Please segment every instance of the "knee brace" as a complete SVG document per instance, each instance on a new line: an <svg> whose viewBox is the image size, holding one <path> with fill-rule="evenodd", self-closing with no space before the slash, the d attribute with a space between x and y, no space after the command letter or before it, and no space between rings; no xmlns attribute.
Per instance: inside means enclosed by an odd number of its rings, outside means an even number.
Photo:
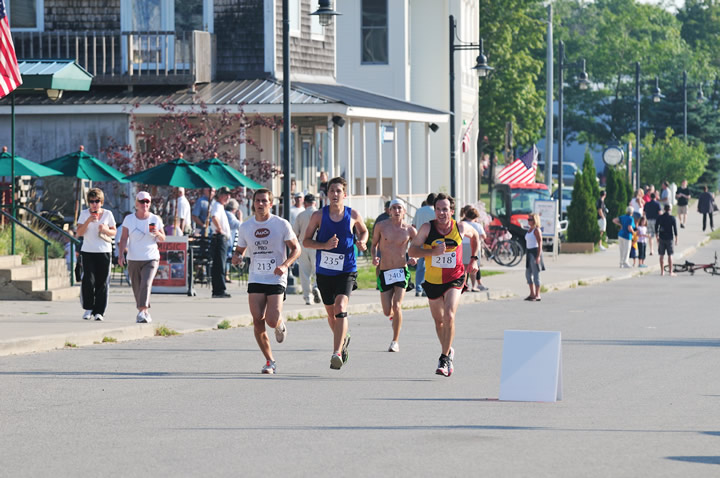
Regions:
<svg viewBox="0 0 720 478"><path fill-rule="evenodd" d="M344 318L348 316L347 312L342 312L335 315L335 318Z"/></svg>

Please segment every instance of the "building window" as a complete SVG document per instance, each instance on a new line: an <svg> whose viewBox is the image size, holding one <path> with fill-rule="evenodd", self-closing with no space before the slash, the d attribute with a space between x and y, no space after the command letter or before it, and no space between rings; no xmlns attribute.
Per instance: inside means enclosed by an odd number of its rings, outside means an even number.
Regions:
<svg viewBox="0 0 720 478"><path fill-rule="evenodd" d="M9 2L5 2L8 7L8 11L10 24L10 28L14 31L43 31L44 27L44 0L9 0Z"/></svg>
<svg viewBox="0 0 720 478"><path fill-rule="evenodd" d="M387 0L362 0L362 25L361 32L362 64L388 64L388 4Z"/></svg>
<svg viewBox="0 0 720 478"><path fill-rule="evenodd" d="M295 36L299 37L301 34L301 0L289 0L288 4L289 4L288 14L289 18L289 32L291 36Z"/></svg>

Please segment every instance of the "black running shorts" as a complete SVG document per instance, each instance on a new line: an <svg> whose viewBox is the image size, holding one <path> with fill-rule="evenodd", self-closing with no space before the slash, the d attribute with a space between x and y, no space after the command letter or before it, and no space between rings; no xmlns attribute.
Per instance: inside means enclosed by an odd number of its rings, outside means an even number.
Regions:
<svg viewBox="0 0 720 478"><path fill-rule="evenodd" d="M438 299L444 295L446 291L452 288L460 289L464 291L465 283L465 277L460 278L455 280L447 283L440 284L436 284L428 283L427 281L423 282L422 287L427 296L431 300Z"/></svg>
<svg viewBox="0 0 720 478"><path fill-rule="evenodd" d="M247 293L250 294L255 293L259 294L263 294L267 296L274 295L283 295L283 302L286 298L285 293L286 289L283 285L275 284L249 283L248 286Z"/></svg>
<svg viewBox="0 0 720 478"><path fill-rule="evenodd" d="M333 305L337 296L340 295L350 296L352 291L358 288L356 282L357 272L352 272L332 276L320 274L316 274L317 280L317 286L320 291L324 305Z"/></svg>

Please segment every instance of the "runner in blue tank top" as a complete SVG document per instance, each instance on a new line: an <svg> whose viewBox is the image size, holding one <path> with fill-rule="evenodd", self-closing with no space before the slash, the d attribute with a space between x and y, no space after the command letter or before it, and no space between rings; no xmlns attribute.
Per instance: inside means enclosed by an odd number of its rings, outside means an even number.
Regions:
<svg viewBox="0 0 720 478"><path fill-rule="evenodd" d="M351 291L357 288L356 283L357 272L354 243L361 252L367 250L368 231L360 214L355 210L344 206L347 184L344 178L336 177L329 181L327 194L329 205L313 213L302 243L303 247L317 250L316 272L318 285L328 316L328 322L334 336L330 368L339 370L348 358L348 347L350 340L348 329L347 308ZM358 235L355 243L353 231Z"/></svg>

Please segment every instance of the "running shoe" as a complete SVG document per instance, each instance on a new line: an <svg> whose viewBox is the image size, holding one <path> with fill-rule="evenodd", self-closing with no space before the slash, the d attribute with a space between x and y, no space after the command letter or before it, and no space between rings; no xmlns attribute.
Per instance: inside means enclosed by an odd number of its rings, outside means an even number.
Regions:
<svg viewBox="0 0 720 478"><path fill-rule="evenodd" d="M448 372L447 376L453 375L452 374L454 370L454 350L451 346L450 351L448 357Z"/></svg>
<svg viewBox="0 0 720 478"><path fill-rule="evenodd" d="M139 311L136 317L136 323L146 323L145 316L145 311Z"/></svg>
<svg viewBox="0 0 720 478"><path fill-rule="evenodd" d="M449 359L446 355L441 355L439 359L438 366L436 370L436 374L441 375L448 377L449 375Z"/></svg>
<svg viewBox="0 0 720 478"><path fill-rule="evenodd" d="M332 369L336 369L336 370L341 368L344 362L340 354L333 354L331 357L330 368Z"/></svg>
<svg viewBox="0 0 720 478"><path fill-rule="evenodd" d="M263 365L262 372L264 374L274 374L276 369L276 362L271 360L268 360L264 366Z"/></svg>
<svg viewBox="0 0 720 478"><path fill-rule="evenodd" d="M388 352L399 352L399 346L398 342L394 341L392 341L388 349Z"/></svg>
<svg viewBox="0 0 720 478"><path fill-rule="evenodd" d="M282 343L285 339L287 334L287 329L284 320L281 320L277 325L275 328L275 333L276 339L278 343Z"/></svg>
<svg viewBox="0 0 720 478"><path fill-rule="evenodd" d="M85 320L92 320L93 316L93 315L91 310L85 310L85 311L82 317Z"/></svg>
<svg viewBox="0 0 720 478"><path fill-rule="evenodd" d="M94 315L94 320L97 321L103 321L104 319L103 315L98 313Z"/></svg>
<svg viewBox="0 0 720 478"><path fill-rule="evenodd" d="M312 291L314 303L319 304L321 301L321 296L320 291L318 287L314 287Z"/></svg>
<svg viewBox="0 0 720 478"><path fill-rule="evenodd" d="M348 331L345 338L342 346L341 353L342 362L345 363L348 361L349 355L348 348L350 343L351 337L349 332Z"/></svg>

